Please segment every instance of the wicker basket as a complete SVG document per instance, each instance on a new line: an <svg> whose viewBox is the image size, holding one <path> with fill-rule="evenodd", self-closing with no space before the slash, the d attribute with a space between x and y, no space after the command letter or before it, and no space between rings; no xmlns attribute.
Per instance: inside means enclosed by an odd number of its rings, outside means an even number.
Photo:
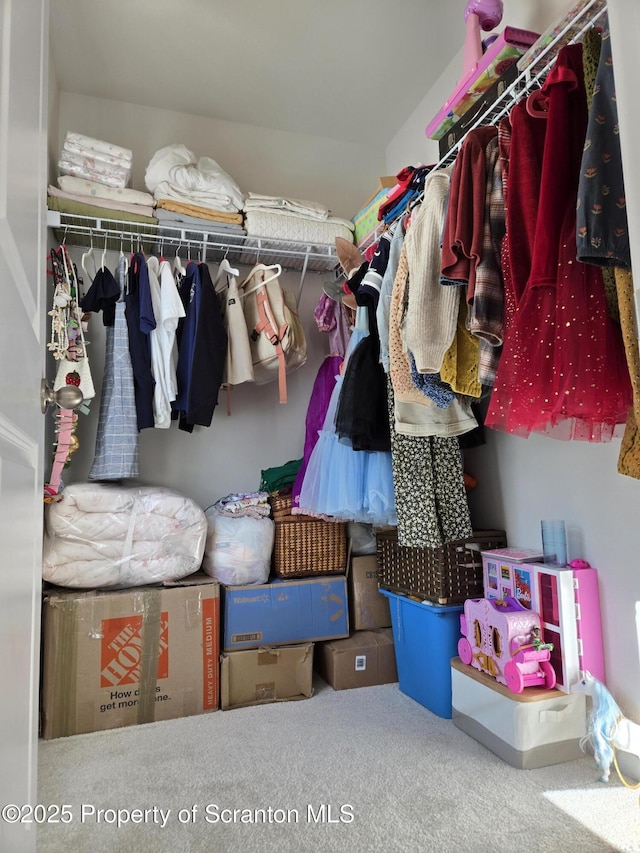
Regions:
<svg viewBox="0 0 640 853"><path fill-rule="evenodd" d="M462 604L468 598L483 597L483 579L481 551L505 547L507 543L505 532L497 530L475 531L472 537L451 542L437 548L424 548L400 546L397 541L397 529L377 533L377 546L380 577L379 582L381 587L421 598L442 605Z"/></svg>
<svg viewBox="0 0 640 853"><path fill-rule="evenodd" d="M346 572L347 547L346 524L341 522L330 522L308 516L291 514L291 494L271 494L269 500L275 522L275 531L273 555L273 572L277 577L296 578L327 574L342 574Z"/></svg>

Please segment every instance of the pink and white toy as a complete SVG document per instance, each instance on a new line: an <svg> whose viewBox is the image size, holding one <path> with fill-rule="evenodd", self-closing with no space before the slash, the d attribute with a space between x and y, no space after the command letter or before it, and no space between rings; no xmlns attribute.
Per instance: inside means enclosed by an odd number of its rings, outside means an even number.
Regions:
<svg viewBox="0 0 640 853"><path fill-rule="evenodd" d="M548 689L554 688L556 683L555 672L549 661L552 646L543 642L541 635L541 623L538 614L522 606L515 598L509 597L505 599L468 599L460 616L462 637L458 644L458 653L462 662L490 675L516 693L521 693L525 687L542 686Z"/></svg>

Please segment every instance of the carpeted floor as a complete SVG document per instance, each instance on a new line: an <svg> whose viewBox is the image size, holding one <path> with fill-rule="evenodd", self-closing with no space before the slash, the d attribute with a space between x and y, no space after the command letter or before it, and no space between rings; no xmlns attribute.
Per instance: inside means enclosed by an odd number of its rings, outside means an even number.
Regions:
<svg viewBox="0 0 640 853"><path fill-rule="evenodd" d="M314 697L304 701L273 704L42 742L39 755L39 803L70 804L72 819L68 824L50 824L39 828L38 850L47 853L200 853L249 853L267 851L369 853L399 851L463 851L467 853L589 853L597 851L640 851L640 812L638 793L624 788L613 774L608 786L598 782L592 757L530 771L514 769L453 726L399 691L397 684L335 692L318 678ZM112 823L120 813L121 826Z"/></svg>

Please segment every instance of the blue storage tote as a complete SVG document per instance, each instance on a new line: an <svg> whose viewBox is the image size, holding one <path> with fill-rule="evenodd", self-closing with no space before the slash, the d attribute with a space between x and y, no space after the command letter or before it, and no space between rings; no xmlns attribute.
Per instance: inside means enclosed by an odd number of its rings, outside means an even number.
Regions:
<svg viewBox="0 0 640 853"><path fill-rule="evenodd" d="M438 605L427 602L423 603L381 588L379 592L389 599L392 622L399 686L400 690L439 716L452 719L452 692L451 659L457 655L457 644L460 637L460 615L464 609L462 605Z"/></svg>

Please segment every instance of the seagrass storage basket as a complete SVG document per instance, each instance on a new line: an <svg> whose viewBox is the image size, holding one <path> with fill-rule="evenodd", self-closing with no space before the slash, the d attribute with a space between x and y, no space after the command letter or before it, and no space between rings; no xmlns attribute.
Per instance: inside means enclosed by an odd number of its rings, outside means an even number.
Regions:
<svg viewBox="0 0 640 853"><path fill-rule="evenodd" d="M481 551L507 547L506 532L498 530L479 530L474 532L472 537L451 542L436 548L423 548L398 545L396 529L379 531L376 536L379 568L379 585L384 588L444 605L462 604L468 598L483 598L483 575Z"/></svg>
<svg viewBox="0 0 640 853"><path fill-rule="evenodd" d="M272 566L274 575L283 578L299 578L327 574L342 574L346 572L347 547L346 524L341 522L330 522L308 516L291 514L291 495L279 493L269 497L275 524L274 544Z"/></svg>

